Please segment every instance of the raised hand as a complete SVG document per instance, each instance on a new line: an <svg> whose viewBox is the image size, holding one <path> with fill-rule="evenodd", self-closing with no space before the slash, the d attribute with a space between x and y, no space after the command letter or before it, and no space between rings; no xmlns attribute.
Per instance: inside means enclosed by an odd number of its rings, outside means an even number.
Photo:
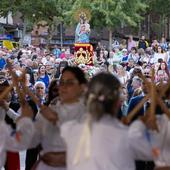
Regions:
<svg viewBox="0 0 170 170"><path fill-rule="evenodd" d="M9 104L4 100L0 100L0 108L1 106L4 110L8 111L9 109Z"/></svg>
<svg viewBox="0 0 170 170"><path fill-rule="evenodd" d="M40 113L49 121L54 124L56 124L56 123L58 120L58 114L49 107L43 105L42 107L41 105Z"/></svg>
<svg viewBox="0 0 170 170"><path fill-rule="evenodd" d="M22 118L27 117L31 119L33 118L33 110L32 109L27 102L22 102L21 105L21 116L16 120L18 121Z"/></svg>

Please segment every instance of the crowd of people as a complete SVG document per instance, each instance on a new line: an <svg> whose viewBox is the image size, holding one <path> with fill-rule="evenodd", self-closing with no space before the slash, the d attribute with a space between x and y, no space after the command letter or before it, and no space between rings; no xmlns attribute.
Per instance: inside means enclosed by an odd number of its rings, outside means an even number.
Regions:
<svg viewBox="0 0 170 170"><path fill-rule="evenodd" d="M169 84L170 72L170 45L163 36L160 41L155 40L151 43L147 42L143 35L137 43L133 39L131 35L128 40L117 41L113 43L113 50L110 52L99 42L94 52L93 61L94 65L76 64L74 60L74 55L69 47L60 49L56 46L52 51L32 46L9 50L5 48L0 48L0 141L0 168L4 166L6 170L16 170L20 169L18 152L22 150L27 150L25 164L27 170L35 169L38 170L57 170L61 169L76 170L85 170L89 169L96 170L150 170L155 169L166 170L170 170L170 124L168 116L159 108L156 109L156 115L159 132L155 132L150 126L151 122L148 117L144 118L146 110L150 107L150 100L147 101L128 124L124 125L122 121L150 91L141 77L142 74L147 81L153 83L152 76L154 69L154 80L155 86L164 85ZM39 103L36 103L33 97L23 92L26 103L23 103L18 92L17 87L13 87L10 93L1 98L1 94L9 87L14 84L14 78L11 73L8 63L12 64L12 71L18 78L25 74L25 82L20 84L20 89L28 88L38 99ZM169 108L169 87L165 95L161 96ZM17 79L18 82L22 80Z"/></svg>

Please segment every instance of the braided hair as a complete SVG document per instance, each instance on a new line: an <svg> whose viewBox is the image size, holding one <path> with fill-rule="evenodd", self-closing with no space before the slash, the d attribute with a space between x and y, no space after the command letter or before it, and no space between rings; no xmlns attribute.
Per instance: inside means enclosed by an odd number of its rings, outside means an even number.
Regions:
<svg viewBox="0 0 170 170"><path fill-rule="evenodd" d="M98 120L104 116L106 114L108 114L112 116L116 115L118 108L116 108L117 105L119 100L119 92L120 86L121 86L119 81L116 77L109 73L99 73L99 74L93 77L89 83L88 88L86 99L87 108L93 119Z"/></svg>

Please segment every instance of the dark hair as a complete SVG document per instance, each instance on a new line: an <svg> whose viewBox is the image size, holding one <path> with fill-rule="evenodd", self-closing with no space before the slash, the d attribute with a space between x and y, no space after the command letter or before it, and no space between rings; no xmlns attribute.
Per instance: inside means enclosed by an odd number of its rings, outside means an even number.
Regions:
<svg viewBox="0 0 170 170"><path fill-rule="evenodd" d="M57 69L55 76L55 78L59 78L61 73L60 71L62 66L64 68L68 66L68 62L66 61L61 61L58 66Z"/></svg>
<svg viewBox="0 0 170 170"><path fill-rule="evenodd" d="M49 85L47 98L46 105L49 105L52 100L56 97L58 97L58 81L55 79L51 81L50 85ZM56 87L56 91L57 90L55 94L54 91L54 87Z"/></svg>
<svg viewBox="0 0 170 170"><path fill-rule="evenodd" d="M64 68L62 72L62 74L67 71L73 73L71 74L75 74L74 75L78 81L80 85L81 84L86 84L87 82L87 80L86 80L84 72L78 67L72 66L68 66Z"/></svg>
<svg viewBox="0 0 170 170"><path fill-rule="evenodd" d="M164 62L163 61L162 57L161 59L160 57L157 62L160 63Z"/></svg>
<svg viewBox="0 0 170 170"><path fill-rule="evenodd" d="M88 88L86 99L87 108L93 119L98 120L99 120L106 114L113 116L116 115L117 112L119 108L115 108L113 111L113 106L116 104L119 99L119 90L120 86L121 86L119 81L116 77L109 73L99 73L99 74L93 77L89 83Z"/></svg>
<svg viewBox="0 0 170 170"><path fill-rule="evenodd" d="M161 53L165 52L164 51L163 48L159 45L156 50L157 54L158 52L158 48L161 48Z"/></svg>
<svg viewBox="0 0 170 170"><path fill-rule="evenodd" d="M137 53L137 48L136 47L132 47L131 49L132 50L130 51L135 50L135 53Z"/></svg>
<svg viewBox="0 0 170 170"><path fill-rule="evenodd" d="M31 84L34 84L35 82L33 71L31 67L26 66L25 71L26 69L26 73L30 75L30 80L29 80Z"/></svg>
<svg viewBox="0 0 170 170"><path fill-rule="evenodd" d="M157 71L157 74L159 70L162 70L161 65L164 64L165 64L165 71L169 78L170 78L170 75L167 63L166 62L162 60L160 63L159 67Z"/></svg>
<svg viewBox="0 0 170 170"><path fill-rule="evenodd" d="M5 87L3 86L7 87L10 86L9 82L7 81L9 80L5 80L4 82L0 84L0 87Z"/></svg>
<svg viewBox="0 0 170 170"><path fill-rule="evenodd" d="M68 62L66 61L62 61L59 63L59 67L64 67L64 68L68 66Z"/></svg>
<svg viewBox="0 0 170 170"><path fill-rule="evenodd" d="M134 68L132 72L131 77L132 78L135 76L137 76L141 74L142 74L142 70L139 68Z"/></svg>
<svg viewBox="0 0 170 170"><path fill-rule="evenodd" d="M46 66L44 65L39 65L38 70L38 74L39 76L41 67L45 67L45 69L46 69ZM45 71L45 75L47 75L47 74L46 70Z"/></svg>
<svg viewBox="0 0 170 170"><path fill-rule="evenodd" d="M37 55L36 54L32 56L32 61L36 59L37 59Z"/></svg>

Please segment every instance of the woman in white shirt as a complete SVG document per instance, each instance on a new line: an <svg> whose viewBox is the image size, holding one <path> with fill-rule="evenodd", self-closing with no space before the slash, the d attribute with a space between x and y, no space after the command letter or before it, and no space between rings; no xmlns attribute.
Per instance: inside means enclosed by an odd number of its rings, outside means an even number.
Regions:
<svg viewBox="0 0 170 170"><path fill-rule="evenodd" d="M156 167L155 170L170 170L170 145L169 147L170 139L170 122L168 117L166 114L162 114L157 116L157 123L159 131L158 132L156 131L151 130L151 126L152 122L149 121L145 124L147 124L147 128L146 125L141 121L135 121L131 127L131 132L135 134L143 134L147 132L147 138L149 145L150 143L150 148L152 152L153 157L155 164ZM149 126L149 130L148 128Z"/></svg>
<svg viewBox="0 0 170 170"><path fill-rule="evenodd" d="M41 143L43 149L40 154L40 158L39 163L36 168L36 170L64 170L66 167L65 162L66 148L63 140L60 134L59 128L61 124L70 120L75 120L79 119L83 116L85 112L85 108L84 101L82 97L84 90L86 82L85 76L81 69L77 67L69 67L69 66L63 69L61 77L59 81L59 98L54 99L51 103L49 107L54 111L50 113L60 120L56 123L51 123L48 119L50 114L49 110L43 111L42 110L42 114L38 114L34 123L35 127L35 132L30 146L28 147L32 148L36 146Z"/></svg>
<svg viewBox="0 0 170 170"><path fill-rule="evenodd" d="M18 119L16 125L17 125L16 130L14 130L2 120L0 120L0 169L2 168L5 162L6 158L6 152L9 151L15 152L23 150L25 150L26 147L30 145L30 141L34 133L34 129L32 119L31 121L32 113L33 115L31 108L27 105L29 104L25 104L24 107L22 105L22 114L20 118Z"/></svg>
<svg viewBox="0 0 170 170"><path fill-rule="evenodd" d="M149 149L149 145L143 136L138 135L134 134L125 126L118 121L116 117L117 112L120 106L120 83L117 78L112 75L108 73L101 73L92 78L89 84L87 95L87 108L88 112L86 120L72 121L66 123L62 125L61 129L61 133L66 143L67 147L67 166L68 170L134 170L135 166L134 159L142 159L144 160L151 159L151 153Z"/></svg>
<svg viewBox="0 0 170 170"><path fill-rule="evenodd" d="M117 73L116 73L119 80L124 87L126 85L128 80L130 79L130 75L129 74L122 65L116 65L116 67Z"/></svg>
<svg viewBox="0 0 170 170"><path fill-rule="evenodd" d="M157 51L154 55L154 63L157 63L159 59L161 59L167 63L168 56L167 53L164 52L161 46L158 46Z"/></svg>

